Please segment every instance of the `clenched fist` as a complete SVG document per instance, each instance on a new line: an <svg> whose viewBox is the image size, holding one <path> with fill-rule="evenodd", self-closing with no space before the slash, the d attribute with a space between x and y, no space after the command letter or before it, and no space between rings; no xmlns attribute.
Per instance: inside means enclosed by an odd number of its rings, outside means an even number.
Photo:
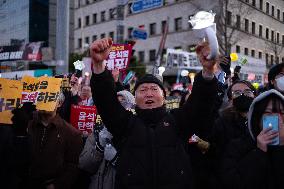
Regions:
<svg viewBox="0 0 284 189"><path fill-rule="evenodd" d="M103 61L107 59L109 55L111 49L112 43L113 43L111 38L102 38L104 39L97 40L92 43L90 49L90 54L92 59L93 67L93 71L98 74L104 71L105 67L103 64Z"/></svg>

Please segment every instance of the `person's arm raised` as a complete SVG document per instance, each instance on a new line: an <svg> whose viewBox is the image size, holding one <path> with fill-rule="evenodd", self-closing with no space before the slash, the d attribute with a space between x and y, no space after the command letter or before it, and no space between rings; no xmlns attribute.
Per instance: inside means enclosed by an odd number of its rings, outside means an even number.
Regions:
<svg viewBox="0 0 284 189"><path fill-rule="evenodd" d="M101 39L94 42L91 46L91 56L93 64L93 73L91 79L90 84L92 91L93 98L99 114L100 114L105 125L112 134L117 137L123 137L126 132L128 124L128 121L130 117L130 112L127 111L122 107L117 98L115 84L114 80L110 71L105 68L104 60L107 59L111 49L112 41L109 37L104 39Z"/></svg>

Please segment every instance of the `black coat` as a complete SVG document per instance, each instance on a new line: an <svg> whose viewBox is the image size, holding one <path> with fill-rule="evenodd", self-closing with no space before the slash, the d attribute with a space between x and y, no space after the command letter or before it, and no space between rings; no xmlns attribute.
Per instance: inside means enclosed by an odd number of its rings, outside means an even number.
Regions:
<svg viewBox="0 0 284 189"><path fill-rule="evenodd" d="M283 188L283 183L282 181L284 177L284 146L268 146L268 152L264 152L256 147L256 143L252 140L250 136L245 136L238 139L232 141L227 147L222 166L222 182L220 182L224 185L220 188L243 189L249 189L253 188L262 189L278 189Z"/></svg>
<svg viewBox="0 0 284 189"><path fill-rule="evenodd" d="M184 146L188 139L194 131L204 135L208 132L203 124L208 121L208 117L212 114L214 104L214 100L216 93L216 80L209 81L205 81L201 75L201 73L196 76L194 85L191 96L185 106L173 115L167 114L163 107L150 110L141 110L137 109L137 116L134 116L123 108L117 100L114 81L110 72L106 70L102 73L97 75L94 73L91 79L91 84L93 99L96 99L96 105L108 130L113 134L114 138L113 140L120 153L119 158L119 163L117 171L117 188L161 189L174 188L185 189L192 188L193 181L192 181L190 161L186 152ZM199 122L199 125L193 125L197 122ZM199 121L194 120L199 118Z"/></svg>

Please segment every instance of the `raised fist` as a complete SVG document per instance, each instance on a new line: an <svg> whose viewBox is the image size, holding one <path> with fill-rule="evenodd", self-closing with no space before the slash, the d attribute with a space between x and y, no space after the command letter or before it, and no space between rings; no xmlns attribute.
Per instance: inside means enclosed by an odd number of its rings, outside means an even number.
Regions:
<svg viewBox="0 0 284 189"><path fill-rule="evenodd" d="M112 43L113 43L111 38L104 38L94 41L91 45L90 50L90 54L94 64L102 64L104 60L106 60L107 59L111 49Z"/></svg>

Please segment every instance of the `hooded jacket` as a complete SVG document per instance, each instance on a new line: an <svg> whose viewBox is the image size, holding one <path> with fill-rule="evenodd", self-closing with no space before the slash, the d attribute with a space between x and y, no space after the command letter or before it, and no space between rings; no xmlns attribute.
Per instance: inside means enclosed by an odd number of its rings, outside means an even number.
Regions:
<svg viewBox="0 0 284 189"><path fill-rule="evenodd" d="M248 115L248 124L249 134L246 135L238 139L233 140L228 146L225 153L223 162L222 167L222 180L223 188L242 189L250 188L267 189L278 189L283 188L283 184L282 180L284 177L284 146L268 146L268 150L269 151L265 152L257 148L257 144L256 140L258 133L252 133L252 127L257 127L251 123L252 119L253 111L259 111L255 109L255 104L263 100L269 96L274 94L284 101L284 96L277 91L273 89L261 94L255 99L250 107Z"/></svg>

